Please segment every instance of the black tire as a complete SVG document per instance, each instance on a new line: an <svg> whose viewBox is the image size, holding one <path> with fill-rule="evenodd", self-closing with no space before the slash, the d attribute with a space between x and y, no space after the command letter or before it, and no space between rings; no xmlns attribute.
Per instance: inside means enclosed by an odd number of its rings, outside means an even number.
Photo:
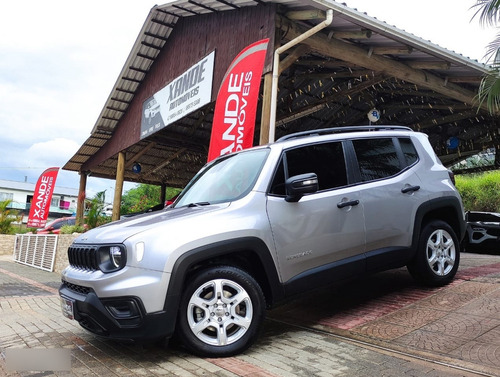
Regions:
<svg viewBox="0 0 500 377"><path fill-rule="evenodd" d="M417 251L413 261L407 267L411 275L419 282L431 286L441 286L449 283L454 277L458 269L460 258L460 244L454 230L446 222L438 220L434 220L424 226L420 236Z"/></svg>
<svg viewBox="0 0 500 377"><path fill-rule="evenodd" d="M178 317L177 335L187 349L197 355L205 357L226 357L240 353L249 347L257 337L265 315L265 298L259 285L252 276L240 269L230 266L218 266L199 272L188 284L181 298Z"/></svg>

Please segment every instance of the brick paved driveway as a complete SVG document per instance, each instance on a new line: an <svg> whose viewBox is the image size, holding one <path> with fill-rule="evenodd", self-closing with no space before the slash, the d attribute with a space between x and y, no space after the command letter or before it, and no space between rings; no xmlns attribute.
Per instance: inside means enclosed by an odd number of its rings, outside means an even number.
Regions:
<svg viewBox="0 0 500 377"><path fill-rule="evenodd" d="M250 350L236 357L223 359L203 359L187 354L173 342L166 348L153 344L125 344L97 338L81 329L76 322L68 320L61 316L57 291L60 276L14 263L4 256L0 258L0 375L48 377L53 376L315 376L462 376L482 375L500 376L500 257L464 254L457 281L446 288L435 290L415 286L404 269L376 275L363 281L302 296L270 312L259 341ZM10 371L6 370L8 350L41 348L69 349L71 353L71 371ZM431 362L434 358L466 369L459 369ZM481 372L477 375L469 370Z"/></svg>

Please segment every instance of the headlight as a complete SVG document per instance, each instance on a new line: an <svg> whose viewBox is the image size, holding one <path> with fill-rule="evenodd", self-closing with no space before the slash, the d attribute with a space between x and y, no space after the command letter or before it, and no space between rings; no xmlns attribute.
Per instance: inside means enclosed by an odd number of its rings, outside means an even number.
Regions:
<svg viewBox="0 0 500 377"><path fill-rule="evenodd" d="M122 245L108 245L106 246L101 246L99 249L99 267L103 272L107 273L116 271L124 267L126 263L126 248Z"/></svg>
<svg viewBox="0 0 500 377"><path fill-rule="evenodd" d="M115 268L119 268L121 266L122 256L123 258L123 253L120 247L116 246L111 246L110 249L111 260Z"/></svg>

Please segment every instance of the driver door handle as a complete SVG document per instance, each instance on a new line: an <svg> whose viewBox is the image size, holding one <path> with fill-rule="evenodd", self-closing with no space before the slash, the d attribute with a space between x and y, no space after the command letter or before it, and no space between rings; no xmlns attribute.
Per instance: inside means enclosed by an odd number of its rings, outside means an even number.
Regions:
<svg viewBox="0 0 500 377"><path fill-rule="evenodd" d="M349 201L344 201L337 203L337 207L339 208L343 208L349 206L354 206L359 204L359 200L353 200Z"/></svg>

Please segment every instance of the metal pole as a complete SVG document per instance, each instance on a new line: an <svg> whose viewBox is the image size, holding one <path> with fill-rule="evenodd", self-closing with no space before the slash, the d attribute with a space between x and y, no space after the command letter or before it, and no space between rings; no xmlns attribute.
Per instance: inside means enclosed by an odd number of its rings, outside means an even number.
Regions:
<svg viewBox="0 0 500 377"><path fill-rule="evenodd" d="M272 83L271 94L269 134L269 143L275 142L275 135L276 111L277 107L277 96L279 72L279 55L294 46L330 25L333 19L333 10L328 8L326 15L326 19L322 22L301 35L275 50L274 55L273 62Z"/></svg>

